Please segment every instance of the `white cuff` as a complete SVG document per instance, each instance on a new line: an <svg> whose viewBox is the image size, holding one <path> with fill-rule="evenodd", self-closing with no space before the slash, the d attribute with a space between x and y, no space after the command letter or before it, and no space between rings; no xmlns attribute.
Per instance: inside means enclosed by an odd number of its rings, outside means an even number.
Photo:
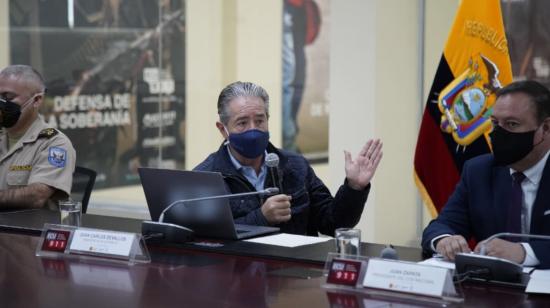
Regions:
<svg viewBox="0 0 550 308"><path fill-rule="evenodd" d="M529 243L520 243L523 247L525 251L525 258L522 264L524 266L536 266L540 264L540 261L539 261Z"/></svg>
<svg viewBox="0 0 550 308"><path fill-rule="evenodd" d="M432 239L430 243L430 248L431 248L433 252L437 252L435 247L434 244L436 241L442 238L452 236L451 234L444 234L437 236Z"/></svg>

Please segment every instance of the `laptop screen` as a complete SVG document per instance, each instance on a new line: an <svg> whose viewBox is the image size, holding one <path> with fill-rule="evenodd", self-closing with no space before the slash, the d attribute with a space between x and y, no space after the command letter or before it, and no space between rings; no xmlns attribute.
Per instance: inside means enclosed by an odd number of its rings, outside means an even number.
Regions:
<svg viewBox="0 0 550 308"><path fill-rule="evenodd" d="M160 214L164 209L175 201L228 194L222 177L220 173L210 172L186 171L165 169L145 168L139 168L139 173L150 214L153 221L158 221ZM184 203L180 203L165 213L165 222L177 223L178 217L178 213L184 215L189 215L191 205L195 207L203 205L208 205L217 204L224 208L227 203L227 199L218 199Z"/></svg>
<svg viewBox="0 0 550 308"><path fill-rule="evenodd" d="M164 213L164 218L163 222L177 224L191 229L198 235L228 239L236 239L277 232L279 228L259 226L247 226L247 232L237 234L228 198L223 198L204 200L189 200L198 198L220 196L229 194L221 174L212 172L187 171L147 168L140 168L139 173L152 221L158 221L163 210L173 203L179 200L188 200L178 203Z"/></svg>

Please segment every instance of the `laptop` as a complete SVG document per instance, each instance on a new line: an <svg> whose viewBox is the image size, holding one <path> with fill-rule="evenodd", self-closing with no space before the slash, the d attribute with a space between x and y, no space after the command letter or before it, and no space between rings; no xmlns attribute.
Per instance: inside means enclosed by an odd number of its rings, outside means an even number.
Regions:
<svg viewBox="0 0 550 308"><path fill-rule="evenodd" d="M158 221L162 211L175 201L193 199L211 196L217 196L230 194L220 173L212 172L189 171L149 168L139 168L138 170L150 214L153 221ZM229 202L230 198L221 198L221 199L181 202L165 212L163 222L183 226L192 230L197 236L236 240L254 237L260 235L278 232L280 228L259 226L235 224L233 218Z"/></svg>

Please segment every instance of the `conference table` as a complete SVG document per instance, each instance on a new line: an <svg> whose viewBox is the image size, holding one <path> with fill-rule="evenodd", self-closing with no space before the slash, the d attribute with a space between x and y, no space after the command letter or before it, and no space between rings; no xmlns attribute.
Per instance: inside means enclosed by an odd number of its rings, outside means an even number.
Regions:
<svg viewBox="0 0 550 308"><path fill-rule="evenodd" d="M325 288L322 272L327 254L334 251L333 241L292 248L240 241L226 241L211 239L198 239L194 242L182 244L160 244L148 245L152 263L131 265L118 262L108 262L102 259L50 258L34 256L44 223L59 223L59 213L45 210L26 210L17 212L0 213L0 306L5 307L278 307L350 307L393 306L420 307L428 304L413 298L384 296L374 293ZM459 306L509 307L514 306L550 306L550 296L527 294L520 289L476 283L466 282L456 287L466 300ZM83 214L82 223L83 227L140 233L141 220ZM418 261L422 258L420 248L395 247L401 260ZM362 255L378 256L385 245L362 243Z"/></svg>

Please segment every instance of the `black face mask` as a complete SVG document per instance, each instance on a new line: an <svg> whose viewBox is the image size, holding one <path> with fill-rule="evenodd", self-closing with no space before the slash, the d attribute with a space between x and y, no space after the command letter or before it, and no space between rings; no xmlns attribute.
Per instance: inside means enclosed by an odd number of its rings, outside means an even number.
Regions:
<svg viewBox="0 0 550 308"><path fill-rule="evenodd" d="M7 128L14 126L18 121L21 114L21 107L17 104L11 101L0 98L0 126Z"/></svg>
<svg viewBox="0 0 550 308"><path fill-rule="evenodd" d="M490 135L492 146L495 165L506 166L512 164L526 157L533 149L533 141L536 130L528 131L529 132L516 133L510 132L497 125L495 125Z"/></svg>

